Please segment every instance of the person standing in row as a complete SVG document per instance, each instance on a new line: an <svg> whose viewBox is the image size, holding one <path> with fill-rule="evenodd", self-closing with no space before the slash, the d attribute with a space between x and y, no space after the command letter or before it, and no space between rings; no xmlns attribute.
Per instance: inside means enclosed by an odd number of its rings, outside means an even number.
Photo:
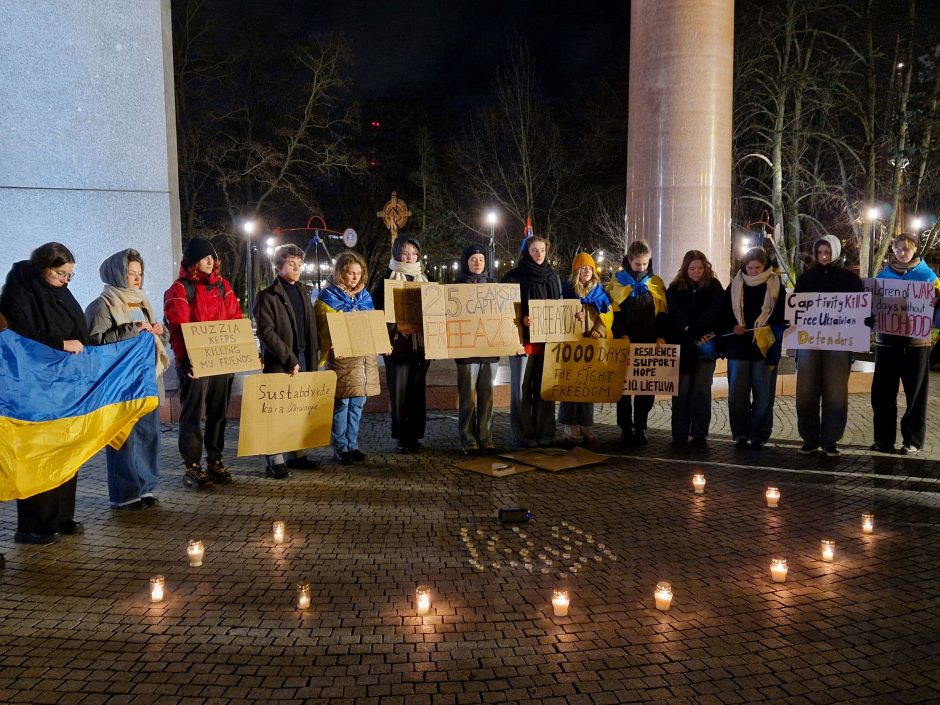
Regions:
<svg viewBox="0 0 940 705"><path fill-rule="evenodd" d="M90 342L84 312L67 287L74 274L75 260L68 248L58 242L49 242L35 249L29 259L15 263L8 275L0 297L0 312L6 318L8 327L18 334L52 348L79 355ZM17 530L13 538L17 543L46 544L58 541L62 535L83 534L83 526L74 520L77 474L57 488L17 501Z"/></svg>
<svg viewBox="0 0 940 705"><path fill-rule="evenodd" d="M612 337L629 340L630 344L664 344L667 333L667 314L666 287L661 278L653 273L650 248L643 239L631 242L622 261L622 269L608 285L607 292L612 304ZM655 395L633 395L623 394L617 404L617 423L624 441L640 444L648 443L647 427L649 414L655 402Z"/></svg>
<svg viewBox="0 0 940 705"><path fill-rule="evenodd" d="M139 252L132 249L125 249L114 254L100 264L99 273L104 286L101 294L85 310L91 345L105 345L147 334L155 336L157 386L161 403L165 397L163 374L169 363L166 347L169 342L169 334L156 318L155 311L142 287L144 278L144 262ZM118 451L107 445L106 456L110 505L113 509L134 511L157 505L158 501L154 494L160 476L160 409L158 407L137 421L126 440Z"/></svg>
<svg viewBox="0 0 940 705"><path fill-rule="evenodd" d="M222 460L226 416L234 375L226 374L195 378L181 329L183 323L242 319L242 311L230 285L220 274L220 261L212 244L203 238L193 238L185 248L178 278L164 294L164 312L176 361L180 387L179 449L184 463L184 483L199 490L214 483L227 484L233 481ZM206 468L200 466L204 444L206 453ZM201 420L205 415L205 434L202 429Z"/></svg>
<svg viewBox="0 0 940 705"><path fill-rule="evenodd" d="M697 250L690 250L685 255L676 276L666 292L669 315L673 332L671 340L680 345L680 365L679 392L672 400L671 430L673 444L681 446L691 441L695 445L706 445L712 413L712 387L717 355L716 331L720 324L724 289L716 277L711 264L705 254Z"/></svg>
<svg viewBox="0 0 940 705"><path fill-rule="evenodd" d="M894 453L897 430L897 399L899 382L903 386L906 402L906 409L900 420L902 443L899 453L903 455L915 454L925 446L926 434L930 345L930 339L891 335L876 332L875 349L875 368L872 382L871 399L875 442L870 449L886 453ZM935 290L934 307L940 294L940 278L917 254L918 240L914 233L901 233L892 241L892 256L888 264L875 278L907 282L929 282Z"/></svg>
<svg viewBox="0 0 940 705"><path fill-rule="evenodd" d="M525 354L510 357L511 390L510 422L513 447L518 448L548 447L554 442L555 430L555 407L553 401L546 401L541 398L541 380L544 363L544 343L529 343L529 300L561 299L561 282L558 275L547 260L548 242L539 235L531 235L524 240L518 262L503 278L502 282L519 284L521 296L521 313L524 330L524 344Z"/></svg>
<svg viewBox="0 0 940 705"><path fill-rule="evenodd" d="M273 262L277 275L274 282L258 294L253 309L261 350L263 373L279 373L292 375L315 370L317 357L317 333L311 287L299 281L303 266L304 252L295 244L280 245L274 252ZM286 479L294 469L316 469L320 462L291 451L266 456L266 474L275 479Z"/></svg>
<svg viewBox="0 0 940 705"><path fill-rule="evenodd" d="M462 451L466 454L478 452L490 453L495 451L492 433L493 401L493 392L499 357L472 357L456 359L458 402L458 431ZM486 274L486 253L482 245L472 244L463 251L461 258L461 272L455 282L467 284L482 284L494 282Z"/></svg>
<svg viewBox="0 0 940 705"><path fill-rule="evenodd" d="M593 339L608 338L612 316L610 309L610 300L601 283L594 260L589 253L579 253L573 260L571 277L562 286L562 297L566 299L578 299L583 306L583 311L578 313L578 320L584 322L585 330L584 336ZM586 443L595 443L597 439L592 429L594 404L590 402L560 402L558 409L558 422L563 425L565 441L573 444Z"/></svg>

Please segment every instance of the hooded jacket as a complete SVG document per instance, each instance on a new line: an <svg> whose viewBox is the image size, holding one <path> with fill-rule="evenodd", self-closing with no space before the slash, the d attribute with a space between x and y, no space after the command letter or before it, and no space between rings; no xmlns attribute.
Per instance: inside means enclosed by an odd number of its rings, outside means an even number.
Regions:
<svg viewBox="0 0 940 705"><path fill-rule="evenodd" d="M191 322L227 320L239 319L243 317L239 303L228 281L220 276L217 267L208 275L196 271L191 276L181 264L178 278L164 294L164 316L170 332L170 341L178 366L188 362L188 357L180 324ZM180 279L187 279L195 284L195 295L192 305L188 302L186 290Z"/></svg>

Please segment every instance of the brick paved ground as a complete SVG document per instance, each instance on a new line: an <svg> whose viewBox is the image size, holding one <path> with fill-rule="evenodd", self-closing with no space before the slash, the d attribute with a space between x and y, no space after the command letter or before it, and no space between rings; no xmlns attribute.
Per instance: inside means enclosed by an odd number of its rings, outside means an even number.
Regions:
<svg viewBox="0 0 940 705"><path fill-rule="evenodd" d="M368 704L559 703L940 703L940 393L931 402L930 449L914 459L870 455L868 397L853 396L846 457L836 461L798 456L791 398L778 400L775 443L763 452L736 452L728 439L724 402L718 404L708 451L674 453L668 446L668 408L656 406L650 445L640 451L620 446L614 426L602 425L600 450L616 454L603 466L552 475L538 472L497 480L453 469L457 444L454 417L437 413L429 423L428 450L418 456L394 456L385 415L367 415L362 442L372 462L354 468L326 467L280 482L264 479L259 460L228 458L238 484L197 494L181 487L173 426L164 433L165 476L159 509L125 515L108 509L103 458L88 463L79 482L78 515L88 532L49 548L13 545L14 505L0 504L0 549L8 559L0 578L0 702L107 704L297 702ZM498 506L526 504L536 516L518 535L492 521ZM573 592L570 617L553 618L549 601L553 586L565 582ZM652 590L660 579L670 579L677 595L668 614L653 609ZM158 607L148 603L147 579L158 572L168 577L168 599ZM433 608L426 618L414 613L414 587L423 581L433 585ZM313 610L294 610L294 584L303 577L313 583ZM183 551L192 536L207 543L205 566L189 569ZM786 556L791 572L785 584L770 582L768 567L772 556ZM289 540L282 546L271 545L271 520L286 520ZM707 472L707 494L692 495L689 479L694 467ZM777 484L784 495L777 510L763 506L766 485ZM837 540L836 561L818 561L819 540ZM860 515L869 510L877 517L873 536L860 534ZM497 417L498 441L508 440L508 417ZM233 425L228 442L234 450L238 430ZM598 416L610 425L612 408Z"/></svg>

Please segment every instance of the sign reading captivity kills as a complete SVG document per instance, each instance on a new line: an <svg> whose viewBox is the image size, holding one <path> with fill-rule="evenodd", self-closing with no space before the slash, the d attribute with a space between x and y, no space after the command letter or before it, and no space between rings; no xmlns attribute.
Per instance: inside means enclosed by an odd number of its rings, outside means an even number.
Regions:
<svg viewBox="0 0 940 705"><path fill-rule="evenodd" d="M262 366L249 319L235 319L231 320L185 323L181 325L188 356L192 364L194 377L199 378L231 373L260 370Z"/></svg>
<svg viewBox="0 0 940 705"><path fill-rule="evenodd" d="M623 394L656 395L677 395L679 383L679 345L632 344L631 349L631 363L628 369L623 390Z"/></svg>
<svg viewBox="0 0 940 705"><path fill-rule="evenodd" d="M626 340L581 338L576 342L566 341L546 344L541 385L541 398L548 401L591 402L597 403L614 402L620 399L623 392L625 376L630 362L630 344Z"/></svg>
<svg viewBox="0 0 940 705"><path fill-rule="evenodd" d="M516 322L516 306L521 300L519 284L454 284L442 285L432 284L421 287L425 352L427 359L436 359L518 355L524 352Z"/></svg>
<svg viewBox="0 0 940 705"><path fill-rule="evenodd" d="M583 307L578 299L561 299L559 300L529 300L529 340L533 343L572 341L580 340L585 332L583 321L578 321L575 317L577 313L582 311Z"/></svg>
<svg viewBox="0 0 940 705"><path fill-rule="evenodd" d="M873 294L872 313L875 331L884 334L916 338L929 338L932 325L934 290L933 282L908 281L874 278L865 280L865 288Z"/></svg>
<svg viewBox="0 0 940 705"><path fill-rule="evenodd" d="M834 293L788 293L786 298L788 327L784 335L784 343L788 349L838 350L853 352L868 352L870 348L870 330L865 324L865 319L871 315L871 292Z"/></svg>

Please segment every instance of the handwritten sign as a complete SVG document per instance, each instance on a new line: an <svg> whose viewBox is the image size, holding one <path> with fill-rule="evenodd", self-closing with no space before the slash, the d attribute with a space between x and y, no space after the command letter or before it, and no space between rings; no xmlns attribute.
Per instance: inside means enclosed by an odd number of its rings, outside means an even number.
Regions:
<svg viewBox="0 0 940 705"><path fill-rule="evenodd" d="M516 306L521 300L519 284L450 284L423 286L421 291L426 358L431 359L459 358L513 355L522 354L523 350L516 321Z"/></svg>
<svg viewBox="0 0 940 705"><path fill-rule="evenodd" d="M367 311L335 312L326 314L334 354L338 357L360 357L365 355L386 354L392 352L384 311Z"/></svg>
<svg viewBox="0 0 940 705"><path fill-rule="evenodd" d="M385 279L384 283L385 317L386 322L401 325L422 326L422 311L421 288L430 282L412 282L404 280Z"/></svg>
<svg viewBox="0 0 940 705"><path fill-rule="evenodd" d="M679 345L632 344L631 349L632 362L627 373L622 393L633 395L677 395L679 383Z"/></svg>
<svg viewBox="0 0 940 705"><path fill-rule="evenodd" d="M873 297L872 310L875 331L884 334L916 338L929 338L932 325L933 303L936 294L933 282L907 281L876 278L865 280L865 289L871 291Z"/></svg>
<svg viewBox="0 0 940 705"><path fill-rule="evenodd" d="M789 293L786 298L787 308L787 320L791 323L784 335L784 343L788 349L838 350L854 352L868 352L870 348L870 330L865 324L865 319L871 315L871 292L849 293Z"/></svg>
<svg viewBox="0 0 940 705"><path fill-rule="evenodd" d="M576 320L575 315L583 309L582 303L575 299L562 299L560 300L529 300L529 339L531 343L574 341L583 337L584 331L584 322Z"/></svg>
<svg viewBox="0 0 940 705"><path fill-rule="evenodd" d="M581 338L576 342L566 341L546 344L541 385L541 398L548 401L592 402L596 403L615 402L620 399L623 392L625 376L630 362L630 344L623 340Z"/></svg>
<svg viewBox="0 0 940 705"><path fill-rule="evenodd" d="M328 445L330 441L332 414L336 385L336 373L332 371L297 373L294 377L286 374L259 374L245 377L243 390L237 456L243 456L279 453Z"/></svg>
<svg viewBox="0 0 940 705"><path fill-rule="evenodd" d="M181 325L188 356L193 368L193 376L197 378L240 372L260 370L262 366L249 319L235 319L233 320L186 323Z"/></svg>

